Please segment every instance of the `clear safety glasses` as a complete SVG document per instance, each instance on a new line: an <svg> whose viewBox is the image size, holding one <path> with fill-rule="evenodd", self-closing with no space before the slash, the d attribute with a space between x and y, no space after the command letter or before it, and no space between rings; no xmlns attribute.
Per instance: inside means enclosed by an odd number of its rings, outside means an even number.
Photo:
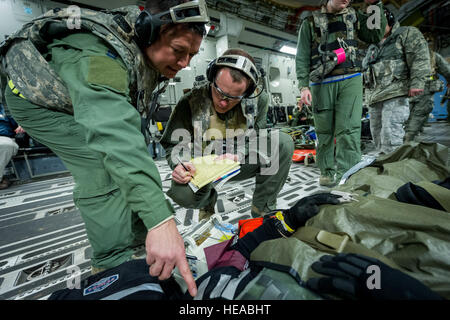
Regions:
<svg viewBox="0 0 450 320"><path fill-rule="evenodd" d="M236 101L240 100L244 98L244 95L240 96L233 96L228 94L224 92L219 88L214 80L213 84L213 88L215 89L217 94L220 96L220 100L231 101Z"/></svg>

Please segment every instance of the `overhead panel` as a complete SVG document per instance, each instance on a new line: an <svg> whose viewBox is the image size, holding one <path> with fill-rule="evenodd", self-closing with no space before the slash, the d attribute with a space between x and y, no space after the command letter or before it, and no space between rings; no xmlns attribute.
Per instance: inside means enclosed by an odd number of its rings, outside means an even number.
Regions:
<svg viewBox="0 0 450 320"><path fill-rule="evenodd" d="M267 2L276 5L288 8L295 9L300 8L304 6L318 6L320 2L319 0L303 0L299 1L295 0L264 0Z"/></svg>

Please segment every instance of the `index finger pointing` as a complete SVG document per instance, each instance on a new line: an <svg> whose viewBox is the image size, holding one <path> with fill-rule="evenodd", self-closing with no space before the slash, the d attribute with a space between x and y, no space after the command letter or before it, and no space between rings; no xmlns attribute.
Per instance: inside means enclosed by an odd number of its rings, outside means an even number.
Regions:
<svg viewBox="0 0 450 320"><path fill-rule="evenodd" d="M184 279L188 288L189 294L193 297L195 297L197 293L197 287L195 281L189 268L188 262L187 261L185 257L179 259L177 265L181 275Z"/></svg>

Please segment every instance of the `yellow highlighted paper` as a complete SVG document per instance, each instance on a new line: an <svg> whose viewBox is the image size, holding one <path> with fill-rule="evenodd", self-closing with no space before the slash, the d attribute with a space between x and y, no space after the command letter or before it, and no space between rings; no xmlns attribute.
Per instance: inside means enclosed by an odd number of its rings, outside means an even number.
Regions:
<svg viewBox="0 0 450 320"><path fill-rule="evenodd" d="M194 187L193 190L202 188L204 186L221 178L225 178L228 174L232 173L240 168L239 162L234 161L230 159L220 159L216 160L217 155L207 155L209 156L200 157L192 159L191 162L196 168L196 172L192 179L190 183L191 187Z"/></svg>

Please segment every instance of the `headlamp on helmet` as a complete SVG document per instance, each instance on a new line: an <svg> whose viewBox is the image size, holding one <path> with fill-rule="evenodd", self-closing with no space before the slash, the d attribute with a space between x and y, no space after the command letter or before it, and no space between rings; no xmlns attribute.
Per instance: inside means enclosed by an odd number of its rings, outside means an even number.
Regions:
<svg viewBox="0 0 450 320"><path fill-rule="evenodd" d="M153 15L146 10L143 10L136 21L135 27L135 31L138 43L143 48L150 46L156 39L159 33L159 30L162 25L173 23L177 24L186 23L202 23L206 24L210 21L208 15L205 0L196 0L192 1L186 2L173 7L166 11L159 13Z"/></svg>
<svg viewBox="0 0 450 320"><path fill-rule="evenodd" d="M210 62L207 68L207 77L210 82L213 82L217 72L220 67L227 67L235 69L240 71L246 75L250 80L251 82L243 97L248 98L252 95L258 85L260 81L261 76L258 70L251 60L246 57L239 55L224 55Z"/></svg>

